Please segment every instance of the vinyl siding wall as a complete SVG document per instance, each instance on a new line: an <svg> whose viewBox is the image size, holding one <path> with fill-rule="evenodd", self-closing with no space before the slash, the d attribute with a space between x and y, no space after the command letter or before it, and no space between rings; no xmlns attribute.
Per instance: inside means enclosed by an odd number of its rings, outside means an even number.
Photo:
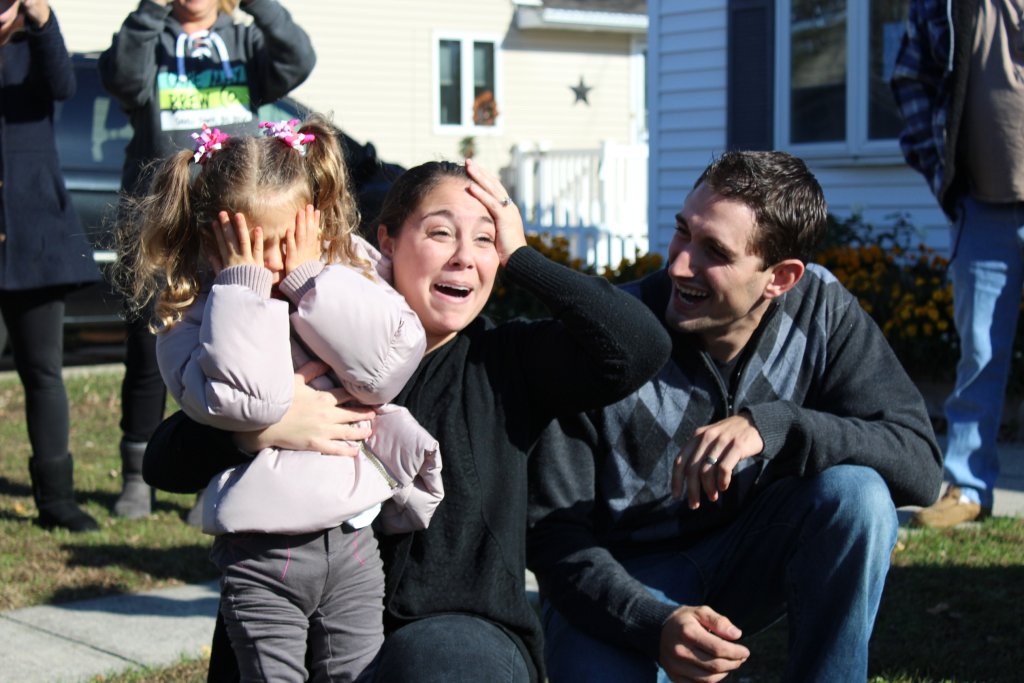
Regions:
<svg viewBox="0 0 1024 683"><path fill-rule="evenodd" d="M726 149L727 93L727 0L650 0L648 6L650 21L649 37L650 189L649 219L652 250L666 251L674 229L674 215L681 207L690 186L713 156ZM895 141L892 154L868 165L850 160L807 158L807 163L821 184L833 215L844 217L859 211L867 221L885 226L894 214L902 213L920 230L923 241L945 253L948 248L948 225L921 176L904 164Z"/></svg>
<svg viewBox="0 0 1024 683"><path fill-rule="evenodd" d="M501 62L497 104L501 117L497 131L476 133L476 157L485 165L496 170L508 164L510 147L515 143L545 141L555 148L596 148L604 138L628 143L630 136L630 35L617 33L535 30L520 32L513 28L513 6L511 0L377 0L361 3L326 0L282 0L295 19L310 34L319 60L310 79L292 94L314 109L331 113L337 123L358 141L372 141L382 159L409 166L430 159L457 159L462 132L437 132L434 123L434 39L438 32L489 35L499 40ZM52 0L71 50L104 50L127 14L138 5L137 0ZM591 88L588 105L575 102L571 87L582 77Z"/></svg>

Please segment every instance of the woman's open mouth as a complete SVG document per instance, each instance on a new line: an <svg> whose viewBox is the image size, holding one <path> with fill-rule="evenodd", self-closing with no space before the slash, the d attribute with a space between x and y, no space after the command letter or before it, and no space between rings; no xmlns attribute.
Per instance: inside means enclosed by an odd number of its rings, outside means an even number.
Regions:
<svg viewBox="0 0 1024 683"><path fill-rule="evenodd" d="M460 285L441 283L434 285L435 290L444 295L457 298L464 298L469 296L472 291L470 287Z"/></svg>

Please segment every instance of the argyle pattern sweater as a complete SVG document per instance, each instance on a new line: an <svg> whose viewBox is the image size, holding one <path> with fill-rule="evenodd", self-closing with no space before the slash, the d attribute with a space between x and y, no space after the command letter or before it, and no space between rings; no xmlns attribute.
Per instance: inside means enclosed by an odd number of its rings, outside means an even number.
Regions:
<svg viewBox="0 0 1024 683"><path fill-rule="evenodd" d="M561 421L547 430L532 456L527 563L539 580L542 593L564 617L597 637L625 643L656 658L661 626L674 608L658 601L624 571L618 560L632 556L679 548L734 520L739 510L767 484L782 476L809 476L841 463L871 466L884 477L896 505L926 505L935 500L941 481L941 458L923 400L878 329L853 296L826 269L811 264L796 287L772 304L741 356L727 386L695 335L672 334L673 355L657 376L628 397L612 405ZM715 504L704 499L696 511L670 495L673 460L697 428L742 411L749 413L765 444L762 454L739 463L733 485ZM671 287L665 270L627 287L662 317Z"/></svg>

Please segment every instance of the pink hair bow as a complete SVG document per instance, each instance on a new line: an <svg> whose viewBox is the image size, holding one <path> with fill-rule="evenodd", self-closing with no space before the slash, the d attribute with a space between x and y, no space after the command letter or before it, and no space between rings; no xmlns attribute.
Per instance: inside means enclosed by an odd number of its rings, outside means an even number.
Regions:
<svg viewBox="0 0 1024 683"><path fill-rule="evenodd" d="M221 149L224 142L228 140L230 136L221 132L218 128L210 129L206 123L203 122L201 131L192 133L191 136L196 142L193 159L195 163L202 164L211 158L213 154Z"/></svg>
<svg viewBox="0 0 1024 683"><path fill-rule="evenodd" d="M315 136L311 134L298 132L294 129L299 123L299 119L293 119L288 121L272 122L261 122L259 126L267 137L275 137L302 154L305 154L307 145L315 140Z"/></svg>

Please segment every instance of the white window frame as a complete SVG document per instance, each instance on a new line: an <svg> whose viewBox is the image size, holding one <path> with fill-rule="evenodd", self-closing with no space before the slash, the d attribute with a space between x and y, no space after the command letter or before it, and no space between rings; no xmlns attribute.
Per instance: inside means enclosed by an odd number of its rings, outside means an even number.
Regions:
<svg viewBox="0 0 1024 683"><path fill-rule="evenodd" d="M846 105L846 139L841 141L813 143L791 143L789 137L790 125L791 67L791 0L776 0L775 73L775 147L805 158L846 163L862 160L868 164L891 161L903 162L897 139L868 140L868 102L870 75L870 3L859 0L847 0L846 38L847 42Z"/></svg>
<svg viewBox="0 0 1024 683"><path fill-rule="evenodd" d="M506 109L503 94L502 61L502 38L499 34L441 31L433 33L432 56L432 115L435 134L458 136L487 136L503 134ZM494 99L499 112L494 126L482 126L472 123L473 97L473 46L475 42L491 43L494 47ZM460 58L460 65L462 77L461 98L461 110L463 114L463 124L442 124L440 117L440 45L442 41L457 41L461 43Z"/></svg>
<svg viewBox="0 0 1024 683"><path fill-rule="evenodd" d="M632 38L630 49L630 102L631 134L633 143L647 143L649 136L647 118L648 114L647 101L647 76L646 72L647 64L648 43L646 38Z"/></svg>

